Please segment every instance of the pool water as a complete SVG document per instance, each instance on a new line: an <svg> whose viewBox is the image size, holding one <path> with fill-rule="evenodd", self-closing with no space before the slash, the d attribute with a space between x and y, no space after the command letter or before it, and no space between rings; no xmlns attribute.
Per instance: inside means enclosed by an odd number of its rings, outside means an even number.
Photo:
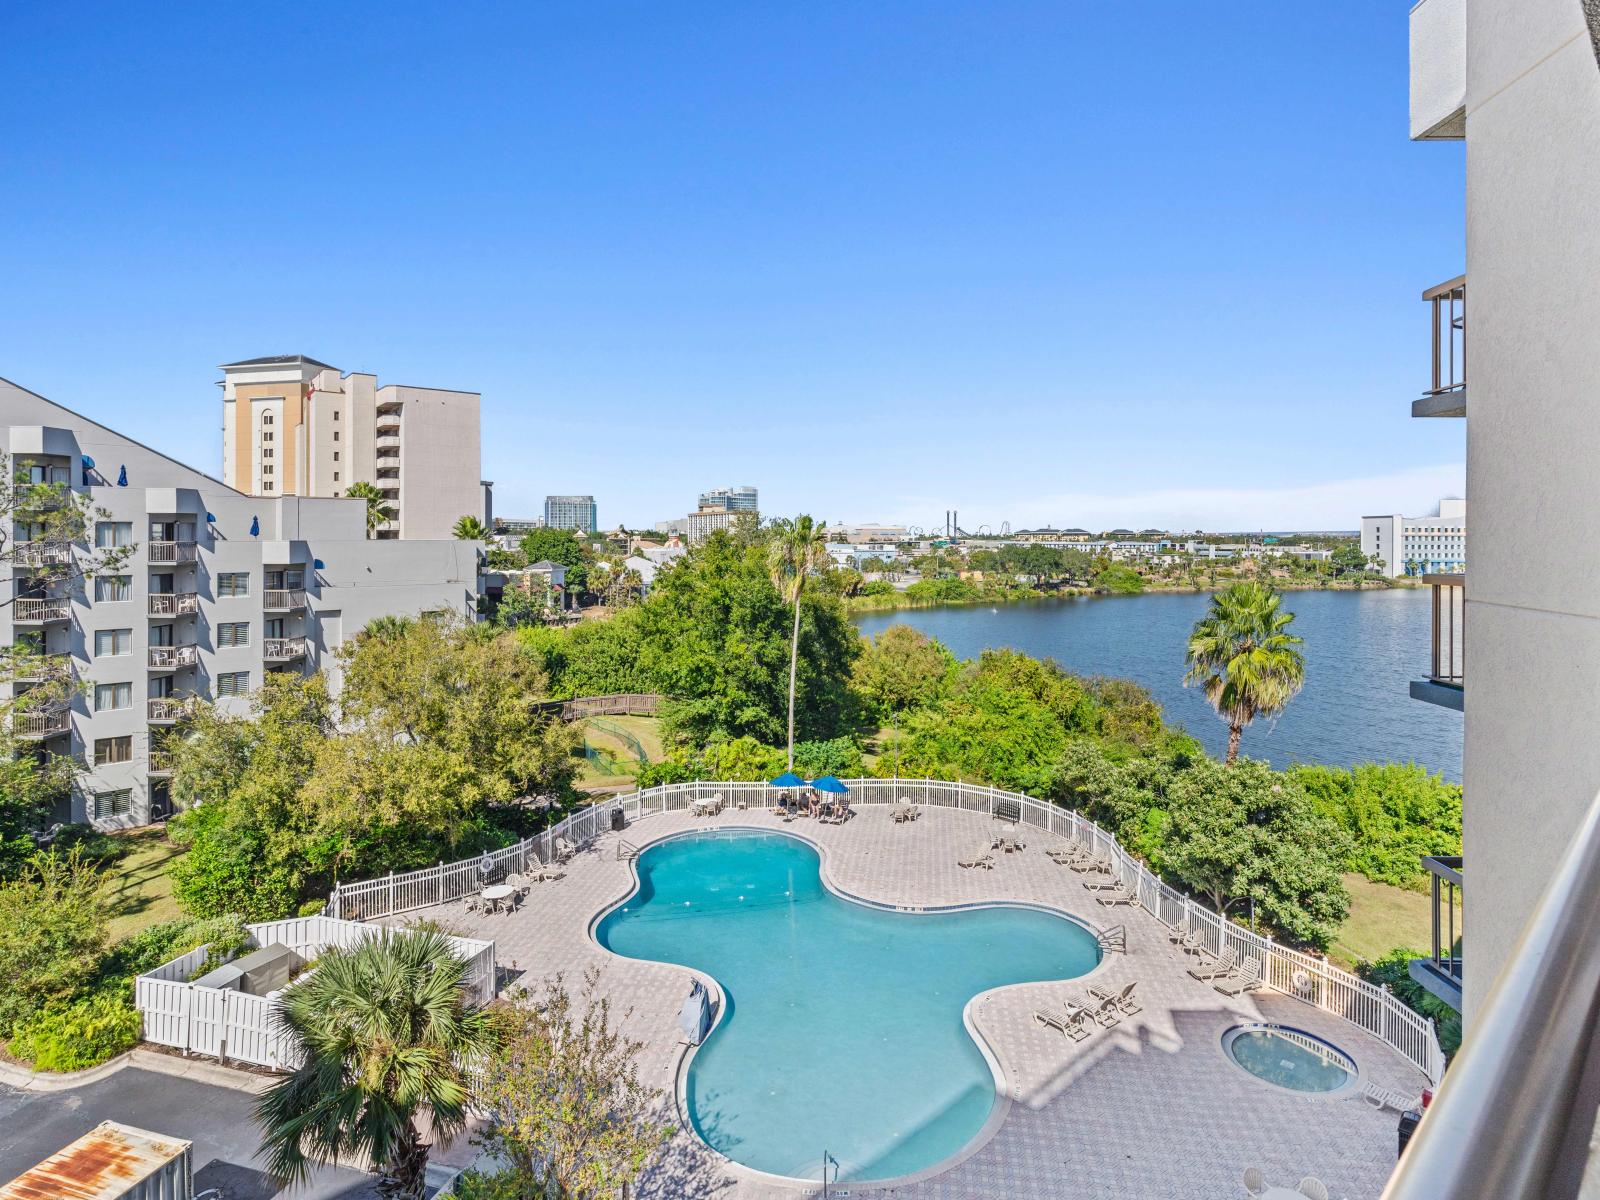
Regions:
<svg viewBox="0 0 1600 1200"><path fill-rule="evenodd" d="M894 913L845 900L822 886L818 852L797 837L759 831L728 831L673 838L645 850L638 859L639 889L596 927L600 944L624 956L682 964L714 976L726 995L728 1012L693 1058L687 1081L687 1106L696 1131L709 1145L739 1163L772 1174L819 1180L824 1151L837 1161L839 1180L884 1179L923 1170L958 1152L981 1130L997 1102L993 1074L963 1022L963 1007L978 992L1006 984L1071 978L1088 972L1100 961L1096 938L1085 927L1045 911L999 906L929 914Z"/></svg>
<svg viewBox="0 0 1600 1200"><path fill-rule="evenodd" d="M1337 1091L1355 1079L1356 1067L1349 1057L1331 1045L1302 1031L1280 1026L1256 1025L1232 1028L1224 1036L1224 1049L1237 1064L1252 1075L1281 1087L1300 1092L1323 1093Z"/></svg>

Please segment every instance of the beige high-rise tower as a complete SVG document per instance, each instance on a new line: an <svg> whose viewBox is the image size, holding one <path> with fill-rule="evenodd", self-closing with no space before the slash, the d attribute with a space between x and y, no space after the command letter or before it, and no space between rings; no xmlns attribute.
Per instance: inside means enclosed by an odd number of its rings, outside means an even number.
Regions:
<svg viewBox="0 0 1600 1200"><path fill-rule="evenodd" d="M376 531L379 538L447 538L462 515L489 519L488 485L480 479L479 393L389 384L379 387L374 374L350 373L298 354L245 360L223 365L223 482L239 491L260 496L342 496L353 483L370 482L383 492L396 516Z"/></svg>

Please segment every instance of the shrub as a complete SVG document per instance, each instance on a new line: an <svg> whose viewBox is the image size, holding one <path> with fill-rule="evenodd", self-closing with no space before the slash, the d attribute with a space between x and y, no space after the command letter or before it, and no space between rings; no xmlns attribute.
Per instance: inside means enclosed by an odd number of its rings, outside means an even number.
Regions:
<svg viewBox="0 0 1600 1200"><path fill-rule="evenodd" d="M1376 882L1420 888L1426 877L1419 863L1424 854L1460 854L1462 831L1462 788L1415 764L1364 764L1351 769L1309 765L1293 767L1290 772L1323 814L1335 820L1351 837L1345 867Z"/></svg>
<svg viewBox="0 0 1600 1200"><path fill-rule="evenodd" d="M326 909L327 901L323 899L310 899L301 904L296 911L296 915L302 917L322 915Z"/></svg>
<svg viewBox="0 0 1600 1200"><path fill-rule="evenodd" d="M1453 1056L1459 1048L1461 1040L1461 1017L1457 1012L1410 977L1409 964L1410 959L1426 957L1423 952L1406 948L1396 948L1374 962L1363 960L1356 965L1356 973L1368 982L1385 987L1410 1008L1436 1022L1441 1048L1447 1056Z"/></svg>
<svg viewBox="0 0 1600 1200"><path fill-rule="evenodd" d="M107 941L108 910L102 878L75 852L65 855L53 852L34 856L22 877L0 885L0 1037L8 1034L52 1002L81 993L96 976Z"/></svg>
<svg viewBox="0 0 1600 1200"><path fill-rule="evenodd" d="M809 779L828 774L843 778L859 777L864 769L861 751L849 737L843 737L824 741L800 742L796 744L794 754L794 770Z"/></svg>
<svg viewBox="0 0 1600 1200"><path fill-rule="evenodd" d="M244 928L244 918L238 914L227 914L217 917L201 918L185 917L151 926L117 943L107 957L104 973L109 976L127 978L150 971L203 945L221 946L235 953L248 944L248 935Z"/></svg>
<svg viewBox="0 0 1600 1200"><path fill-rule="evenodd" d="M132 1048L141 1039L141 1016L121 989L99 991L69 1004L41 1010L17 1027L9 1045L11 1053L42 1071L72 1071L94 1066Z"/></svg>

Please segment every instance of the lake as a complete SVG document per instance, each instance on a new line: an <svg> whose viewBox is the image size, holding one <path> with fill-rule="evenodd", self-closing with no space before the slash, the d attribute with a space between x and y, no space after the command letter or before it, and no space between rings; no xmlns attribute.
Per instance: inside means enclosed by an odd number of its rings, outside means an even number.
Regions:
<svg viewBox="0 0 1600 1200"><path fill-rule="evenodd" d="M1305 640L1306 686L1276 722L1258 720L1244 734L1241 752L1283 766L1302 761L1347 766L1362 762L1413 761L1459 782L1463 739L1461 714L1409 698L1408 683L1425 674L1430 635L1430 594L1425 588L1373 591L1292 591L1284 593L1284 608L1297 614L1291 630ZM1154 593L1137 596L1079 597L999 606L956 606L859 615L855 624L869 636L895 623L905 623L942 641L960 658L974 657L985 648L1010 648L1055 661L1078 674L1124 677L1145 686L1162 705L1169 721L1182 726L1219 757L1226 753L1227 730L1196 688L1183 687L1185 641L1195 621L1207 610L1209 595L1190 593Z"/></svg>

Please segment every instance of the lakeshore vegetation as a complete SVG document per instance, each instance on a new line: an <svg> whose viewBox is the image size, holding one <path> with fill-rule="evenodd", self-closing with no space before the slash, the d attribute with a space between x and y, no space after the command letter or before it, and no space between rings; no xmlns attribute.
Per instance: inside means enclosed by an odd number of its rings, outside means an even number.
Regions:
<svg viewBox="0 0 1600 1200"><path fill-rule="evenodd" d="M472 625L435 617L378 620L341 651L342 689L336 698L321 675L271 674L244 717L196 705L170 740L177 814L159 876L181 914L128 934L126 899L115 888L118 859L141 843L69 829L40 851L10 839L0 880L0 1038L12 1056L52 1070L87 1065L131 1046L140 1028L131 1003L131 976L202 944L221 954L243 942L242 922L317 910L335 881L423 867L509 843L581 803L582 731L540 703L580 695L651 691L665 698L647 758L631 771L638 786L698 778L763 780L792 764L798 773L952 778L1013 789L1086 812L1168 880L1228 915L1309 949L1332 950L1350 907L1347 876L1391 888L1421 888L1420 854L1460 851L1461 788L1410 764L1275 769L1249 758L1217 762L1187 732L1169 725L1147 691L1125 680L1080 677L1051 662L1000 649L967 661L905 625L863 639L847 619L854 580L818 562L813 530L785 546L771 531L746 522L715 535L657 576L646 597L626 589L606 619L559 626L506 614ZM1230 725L1293 701L1295 649L1272 588L1252 579L1219 597L1190 650L1188 667ZM1364 967L1386 980L1393 963Z"/></svg>

